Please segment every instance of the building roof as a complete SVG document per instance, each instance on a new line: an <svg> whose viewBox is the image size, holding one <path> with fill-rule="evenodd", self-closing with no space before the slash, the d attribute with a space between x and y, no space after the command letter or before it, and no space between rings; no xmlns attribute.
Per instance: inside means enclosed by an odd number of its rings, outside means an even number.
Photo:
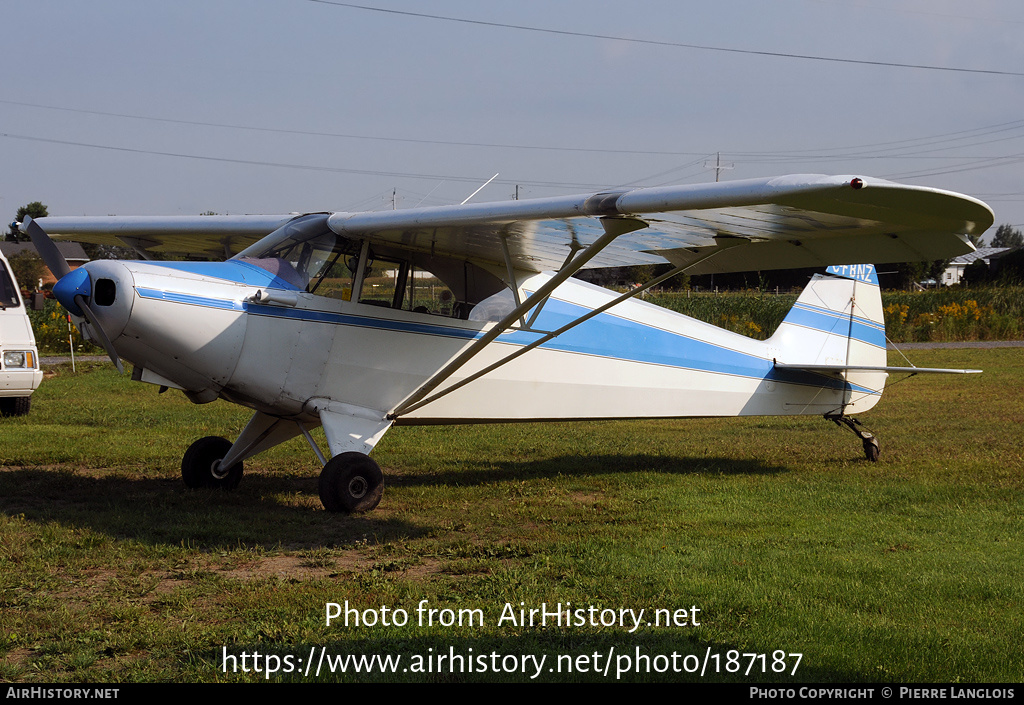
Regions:
<svg viewBox="0 0 1024 705"><path fill-rule="evenodd" d="M951 264L970 264L978 259L988 260L992 257L1003 253L1014 248L994 247L980 247L976 251L956 257L951 260Z"/></svg>
<svg viewBox="0 0 1024 705"><path fill-rule="evenodd" d="M69 263L80 264L86 262L90 259L86 254L81 244L73 242L55 242L59 251ZM35 253L36 251L33 245L29 242L14 242L0 241L0 251L8 258L21 252L27 250Z"/></svg>

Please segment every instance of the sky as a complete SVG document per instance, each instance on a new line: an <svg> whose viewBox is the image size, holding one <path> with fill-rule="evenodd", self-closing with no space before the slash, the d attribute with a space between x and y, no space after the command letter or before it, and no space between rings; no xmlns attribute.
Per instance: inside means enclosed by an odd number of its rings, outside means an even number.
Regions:
<svg viewBox="0 0 1024 705"><path fill-rule="evenodd" d="M24 203L42 201L53 215L156 215L374 210L459 203L497 173L474 201L553 196L608 188L715 181L718 160L722 180L800 173L868 175L965 193L988 202L1000 222L1024 228L1024 5L1017 0L718 0L714 2L566 0L504 2L367 0L360 6L322 0L90 0L3 0L0 25L5 28L0 73L0 212L8 223Z"/></svg>

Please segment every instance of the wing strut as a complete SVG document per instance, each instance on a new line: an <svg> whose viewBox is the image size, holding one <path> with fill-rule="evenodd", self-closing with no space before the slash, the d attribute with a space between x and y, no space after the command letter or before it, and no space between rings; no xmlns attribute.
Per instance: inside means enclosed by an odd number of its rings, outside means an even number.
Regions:
<svg viewBox="0 0 1024 705"><path fill-rule="evenodd" d="M523 329L529 331L533 329L533 325L539 316L543 308L549 299L549 297L545 297L535 307L529 320L525 322ZM575 255L578 250L583 249L584 246L579 243L574 232L570 246L570 251L562 265L563 268L568 265Z"/></svg>
<svg viewBox="0 0 1024 705"><path fill-rule="evenodd" d="M728 248L724 247L704 255L695 261L675 267L670 271L649 281L641 286L630 290L598 308L594 309L554 331L549 333L485 368L431 396L424 398L426 393L417 393L387 417L393 420L402 414L410 413L468 384L558 336L628 299L633 298L654 286L675 276ZM540 295L547 285L526 299L528 304ZM439 385L434 384L427 392L431 391ZM543 303L549 294L544 294ZM455 373L457 367L448 374ZM505 318L513 317L514 312ZM429 380L425 387L433 380Z"/></svg>
<svg viewBox="0 0 1024 705"><path fill-rule="evenodd" d="M518 283L515 274L507 241L508 235L504 233L500 238L502 251L505 262L510 285L516 306L521 308L522 302L520 299ZM523 316L519 316L520 327L526 328L527 324Z"/></svg>

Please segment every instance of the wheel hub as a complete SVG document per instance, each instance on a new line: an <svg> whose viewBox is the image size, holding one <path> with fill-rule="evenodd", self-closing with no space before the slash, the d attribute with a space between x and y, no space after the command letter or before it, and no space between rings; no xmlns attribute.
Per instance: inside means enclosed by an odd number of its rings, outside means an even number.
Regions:
<svg viewBox="0 0 1024 705"><path fill-rule="evenodd" d="M349 493L353 498L358 499L362 498L366 493L368 489L368 484L365 478L358 476L351 479L348 485L348 489Z"/></svg>
<svg viewBox="0 0 1024 705"><path fill-rule="evenodd" d="M212 462L211 467L211 473L214 478L218 480L224 479L228 474L229 468L224 468L222 471L222 461L219 459Z"/></svg>

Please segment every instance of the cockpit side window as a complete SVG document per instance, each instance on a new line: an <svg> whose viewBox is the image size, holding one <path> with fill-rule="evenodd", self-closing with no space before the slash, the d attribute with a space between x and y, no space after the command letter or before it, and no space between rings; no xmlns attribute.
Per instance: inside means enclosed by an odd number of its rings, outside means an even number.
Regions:
<svg viewBox="0 0 1024 705"><path fill-rule="evenodd" d="M296 218L239 254L235 258L260 267L295 287L316 295L350 301L357 297L358 303L422 313L465 319L476 303L507 287L500 279L468 261L406 250L386 244L377 245L335 234L327 225L327 214L312 214Z"/></svg>
<svg viewBox="0 0 1024 705"><path fill-rule="evenodd" d="M459 317L455 295L445 282L430 272L415 266L409 261L394 259L377 259L368 263L359 302L409 311L451 317Z"/></svg>
<svg viewBox="0 0 1024 705"><path fill-rule="evenodd" d="M310 283L308 291L319 296L350 301L352 297L352 291L356 270L358 266L359 243L346 240L339 238L334 249L326 259L324 265L317 276Z"/></svg>

